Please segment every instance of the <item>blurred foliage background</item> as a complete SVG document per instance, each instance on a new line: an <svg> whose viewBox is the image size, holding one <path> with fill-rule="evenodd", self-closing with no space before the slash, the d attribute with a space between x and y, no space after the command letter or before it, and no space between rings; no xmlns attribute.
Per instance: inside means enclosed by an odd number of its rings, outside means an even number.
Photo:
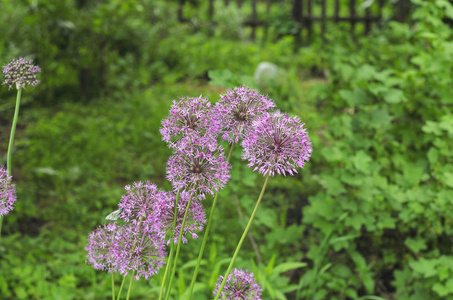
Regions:
<svg viewBox="0 0 453 300"><path fill-rule="evenodd" d="M214 103L227 88L242 84L255 87L272 98L280 109L300 116L309 130L315 152L306 168L294 177L276 177L271 179L251 232L253 237L243 247L235 266L250 269L264 288L263 299L453 299L453 114L453 31L452 27L453 7L449 0L412 0L405 22L394 22L397 1L383 1L383 17L367 36L362 34L363 25L357 24L357 32L351 34L349 24L329 23L323 40L318 26L311 40L298 42L298 24L292 17L293 1L275 1L252 42L249 27L242 26L251 12L246 0L240 9L235 1L215 1L213 17L209 19L209 1L120 0L104 1L68 0L2 0L0 4L0 63L5 66L13 57L26 56L42 68L39 87L24 90L12 162L18 197L15 210L5 217L0 244L0 299L107 299L110 295L109 275L85 265L85 246L88 234L104 221L106 215L116 209L125 185L140 180L151 180L167 191L171 187L165 179L165 165L170 152L161 140L159 127L173 100L180 96L207 96ZM259 193L264 178L245 167L239 146L233 154L232 178L226 190L222 191L210 238L193 299L209 299L217 278L225 269ZM181 250L182 260L173 294L174 299L183 299L189 284L201 239L191 241ZM14 107L15 90L0 88L0 163L4 164ZM155 299L162 278L160 274L151 280L134 283L132 299ZM270 62L277 68L265 77L253 77L260 62ZM266 11L266 1L257 1L258 11ZM376 1L357 1L357 5L369 5ZM346 7L350 1L340 0L340 7ZM205 208L209 209L212 199L207 199Z"/></svg>

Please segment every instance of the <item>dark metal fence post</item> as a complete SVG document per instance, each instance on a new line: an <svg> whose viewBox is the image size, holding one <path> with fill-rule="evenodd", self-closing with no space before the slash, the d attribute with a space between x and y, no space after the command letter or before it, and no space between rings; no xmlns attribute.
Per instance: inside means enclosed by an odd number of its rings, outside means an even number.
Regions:
<svg viewBox="0 0 453 300"><path fill-rule="evenodd" d="M356 15L356 1L354 0L350 0L349 3L350 17L351 31L352 35L355 31L355 27L356 19L355 21Z"/></svg>
<svg viewBox="0 0 453 300"><path fill-rule="evenodd" d="M256 29L258 21L257 18L256 3L257 5L256 0L251 0L252 10L252 22L251 26L252 26L251 40L254 41L255 41L256 35Z"/></svg>
<svg viewBox="0 0 453 300"><path fill-rule="evenodd" d="M334 17L335 23L338 23L339 19L339 0L335 0L334 13Z"/></svg>
<svg viewBox="0 0 453 300"><path fill-rule="evenodd" d="M296 50L300 47L301 41L301 35L303 24L303 19L302 21L303 13L303 1L301 0L295 0L293 1L292 12L292 16L295 21L298 22L297 32L295 34L295 39L294 43L295 49Z"/></svg>

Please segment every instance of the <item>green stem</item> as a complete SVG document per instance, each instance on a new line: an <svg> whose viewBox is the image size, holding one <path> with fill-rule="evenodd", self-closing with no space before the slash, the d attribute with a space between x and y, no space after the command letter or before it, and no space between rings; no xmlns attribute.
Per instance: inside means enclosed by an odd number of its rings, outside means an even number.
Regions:
<svg viewBox="0 0 453 300"><path fill-rule="evenodd" d="M126 300L129 300L131 289L133 281L135 270L132 274L129 286L127 295Z"/></svg>
<svg viewBox="0 0 453 300"><path fill-rule="evenodd" d="M15 129L16 129L19 111L20 106L21 94L21 89L18 89L17 94L16 100L16 104L13 121L11 130L10 137L7 154L7 174L11 175L11 156L13 144L15 133ZM1 235L1 231L2 227L3 217L0 217L0 237Z"/></svg>
<svg viewBox="0 0 453 300"><path fill-rule="evenodd" d="M189 290L188 300L190 300L194 285L197 277L198 271L203 254L207 239L211 227L212 215L213 217L214 208L215 208L219 193L216 193L211 209L210 215L208 221L208 222L205 233L199 253L198 259L197 262L192 279Z"/></svg>
<svg viewBox="0 0 453 300"><path fill-rule="evenodd" d="M213 214L217 201L219 193L216 193L215 197L214 198L209 217L205 233L199 253L198 259L197 262L192 279L189 290L188 300L190 300L191 296L197 276L199 267L203 256L204 250L208 237L210 231ZM229 161L233 151L235 143L230 146L229 153L227 159L227 161Z"/></svg>
<svg viewBox="0 0 453 300"><path fill-rule="evenodd" d="M11 131L10 138L8 147L7 158L7 170L11 175L11 158L13 143L14 141L15 131L17 124L18 117L20 104L21 96L21 89L18 89L16 101L16 104L14 116Z"/></svg>
<svg viewBox="0 0 453 300"><path fill-rule="evenodd" d="M170 230L170 253L168 258L166 267L163 279L161 286L159 297L159 300L161 300L163 296L164 286L165 288L167 276L169 269L170 269L174 251L174 246L173 231L176 226L178 209L177 207L179 200L179 196L180 192L178 190L178 192L174 206L175 211L174 212L174 219L173 224Z"/></svg>
<svg viewBox="0 0 453 300"><path fill-rule="evenodd" d="M230 158L232 154L234 147L235 144L232 144L230 147L227 159L228 163L230 160Z"/></svg>
<svg viewBox="0 0 453 300"><path fill-rule="evenodd" d="M269 172L268 174L265 181L255 207L250 218L248 223L238 244L231 260L220 287L214 300L218 300L223 289L229 274L232 268L243 242L248 232L258 208L269 180L270 174Z"/></svg>
<svg viewBox="0 0 453 300"><path fill-rule="evenodd" d="M170 253L167 260L167 265L165 270L164 277L162 282L159 296L159 300L161 300L164 294L164 287L166 286L167 280L167 275L170 268L173 257L174 251L174 244L175 243L171 242L170 251Z"/></svg>
<svg viewBox="0 0 453 300"><path fill-rule="evenodd" d="M165 300L169 299L170 292L173 280L175 275L179 253L180 251L181 241L184 229L186 220L188 213L192 200L193 197L191 196L187 205L184 216L180 232L178 239L176 253L174 261L169 284L166 295Z"/></svg>
<svg viewBox="0 0 453 300"><path fill-rule="evenodd" d="M124 284L126 277L127 276L124 276L120 287L117 299L118 300L120 299L120 297Z"/></svg>
<svg viewBox="0 0 453 300"><path fill-rule="evenodd" d="M114 274L112 271L111 275L112 273L112 300L115 300L115 296L114 281Z"/></svg>

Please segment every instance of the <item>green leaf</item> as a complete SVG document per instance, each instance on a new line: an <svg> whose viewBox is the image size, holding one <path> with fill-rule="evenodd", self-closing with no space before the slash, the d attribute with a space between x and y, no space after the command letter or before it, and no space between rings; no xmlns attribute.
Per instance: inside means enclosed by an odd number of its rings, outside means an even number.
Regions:
<svg viewBox="0 0 453 300"><path fill-rule="evenodd" d="M433 260L428 260L423 258L419 258L421 259L417 261L413 261L409 262L410 267L416 272L421 274L426 278L435 276L437 273L436 267L437 265L437 261Z"/></svg>
<svg viewBox="0 0 453 300"><path fill-rule="evenodd" d="M428 161L433 165L437 163L439 159L439 152L435 147L431 147L428 152L427 155Z"/></svg>
<svg viewBox="0 0 453 300"><path fill-rule="evenodd" d="M402 91L397 89L392 89L385 93L384 94L384 100L388 103L393 104L402 102L406 102L407 100Z"/></svg>
<svg viewBox="0 0 453 300"><path fill-rule="evenodd" d="M442 131L439 125L439 123L431 121L427 121L425 125L423 126L422 127L422 131L426 133L431 133L437 136L441 136L442 135Z"/></svg>
<svg viewBox="0 0 453 300"><path fill-rule="evenodd" d="M446 185L451 188L453 188L453 173L451 172L444 172L441 177L441 179L444 183Z"/></svg>
<svg viewBox="0 0 453 300"><path fill-rule="evenodd" d="M280 274L288 271L291 270L302 268L307 266L307 263L301 262L286 262L288 263L283 263L276 266L273 271L272 273L275 274Z"/></svg>
<svg viewBox="0 0 453 300"><path fill-rule="evenodd" d="M358 231L366 221L365 216L361 214L354 214L347 218L346 219L345 224L348 226L352 226L354 229Z"/></svg>
<svg viewBox="0 0 453 300"><path fill-rule="evenodd" d="M323 174L321 177L321 181L320 182L326 189L328 194L335 196L340 194L346 192L346 191L342 183L336 178L332 176Z"/></svg>
<svg viewBox="0 0 453 300"><path fill-rule="evenodd" d="M340 161L344 159L344 155L340 148L334 146L332 147L328 147L322 148L321 153L328 162Z"/></svg>
<svg viewBox="0 0 453 300"><path fill-rule="evenodd" d="M356 155L351 158L353 164L356 169L365 174L370 174L370 163L372 162L372 158L368 155L362 150L361 150L356 153Z"/></svg>
<svg viewBox="0 0 453 300"><path fill-rule="evenodd" d="M427 248L426 242L424 239L420 238L416 238L414 239L410 238L406 238L405 243L406 246L414 252L417 253L421 251L422 250L426 250Z"/></svg>
<svg viewBox="0 0 453 300"><path fill-rule="evenodd" d="M276 257L277 256L276 253L274 253L271 258L267 266L266 265L265 274L268 276L272 273L274 269L274 265Z"/></svg>
<svg viewBox="0 0 453 300"><path fill-rule="evenodd" d="M366 92L361 89L357 88L352 91L348 90L340 90L339 93L340 97L345 100L349 107L361 105L366 104L368 101L368 97Z"/></svg>
<svg viewBox="0 0 453 300"><path fill-rule="evenodd" d="M423 171L423 169L412 164L408 164L410 163L406 164L403 171L403 175L407 182L408 182L409 186L414 186L419 184Z"/></svg>
<svg viewBox="0 0 453 300"><path fill-rule="evenodd" d="M209 84L212 85L219 86L227 88L231 88L237 85L237 78L230 70L226 69L223 69L219 70L210 70L208 71L208 75L210 79Z"/></svg>

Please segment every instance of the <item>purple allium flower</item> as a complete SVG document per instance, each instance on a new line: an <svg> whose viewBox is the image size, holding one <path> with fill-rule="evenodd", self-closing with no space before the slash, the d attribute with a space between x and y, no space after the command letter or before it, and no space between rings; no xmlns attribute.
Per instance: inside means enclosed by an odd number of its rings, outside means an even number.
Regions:
<svg viewBox="0 0 453 300"><path fill-rule="evenodd" d="M34 66L32 60L25 60L23 57L18 59L13 59L10 63L3 67L3 73L5 77L5 80L3 84L7 84L11 89L14 85L18 89L24 88L27 84L32 86L36 86L39 82L36 78L36 73L41 71L38 66Z"/></svg>
<svg viewBox="0 0 453 300"><path fill-rule="evenodd" d="M213 195L225 186L230 177L229 172L231 166L227 161L225 157L223 147L218 145L213 149L208 145L185 144L185 148L175 149L167 164L167 179L171 182L175 192L184 190L194 194L198 194L200 198L204 198L206 193Z"/></svg>
<svg viewBox="0 0 453 300"><path fill-rule="evenodd" d="M237 143L242 136L244 130L251 126L253 121L262 114L275 107L274 102L266 96L260 94L255 90L244 87L237 87L232 90L228 90L226 94L220 96L221 98L214 107L214 115L216 119L220 120L222 128L222 138L230 143Z"/></svg>
<svg viewBox="0 0 453 300"><path fill-rule="evenodd" d="M164 209L169 197L168 193L157 189L156 185L148 181L144 183L140 182L139 181L125 187L127 194L122 196L122 198L118 206L122 210L121 217L125 222L137 225L140 223L141 228L149 232L154 232L164 237L165 233L165 226L164 221L160 217L162 213L160 212Z"/></svg>
<svg viewBox="0 0 453 300"><path fill-rule="evenodd" d="M8 214L14 208L13 206L17 198L16 193L15 187L12 183L12 176L8 174L7 170L4 166L0 166L0 218Z"/></svg>
<svg viewBox="0 0 453 300"><path fill-rule="evenodd" d="M246 270L235 269L228 277L222 291L221 290L220 297L221 299L230 300L260 300L262 290L259 283L255 283L255 279L253 277L253 273L250 273ZM223 276L220 276L216 285L216 288L213 293L215 297L219 289L224 278Z"/></svg>
<svg viewBox="0 0 453 300"><path fill-rule="evenodd" d="M97 229L89 235L88 243L85 249L87 252L87 263L92 264L95 269L106 270L109 272L118 272L125 276L132 271L136 272L135 278L138 280L141 276L148 280L150 276L155 275L164 264L164 259L166 255L164 251L165 246L164 241L161 237L154 233L147 232L138 226L132 225L117 226L114 222Z"/></svg>
<svg viewBox="0 0 453 300"><path fill-rule="evenodd" d="M140 227L132 225L128 226L126 225L119 238L121 246L117 252L116 261L119 273L125 276L130 272L135 272L135 278L137 281L140 277L144 277L147 281L151 277L157 274L162 267L165 261L166 254L164 250L165 248L164 240L160 235L153 232L148 232Z"/></svg>
<svg viewBox="0 0 453 300"><path fill-rule="evenodd" d="M307 131L298 116L288 116L287 114L277 111L270 114L265 114L253 123L253 129L246 134L242 143L244 150L241 158L249 161L248 166L251 167L257 165L254 169L265 175L268 174L274 176L275 172L286 176L286 172L292 175L297 172L295 168L297 166L303 168L306 161L308 161L312 152L312 146Z"/></svg>
<svg viewBox="0 0 453 300"><path fill-rule="evenodd" d="M88 242L85 248L87 252L87 263L92 264L95 269L102 270L106 270L109 272L113 272L117 270L117 265L115 261L115 253L117 253L120 247L119 237L121 234L122 229L119 229L115 223L111 223L98 228L96 230L89 234Z"/></svg>
<svg viewBox="0 0 453 300"><path fill-rule="evenodd" d="M162 120L162 126L160 130L162 136L162 140L168 143L170 148L177 148L180 141L191 141L194 139L202 142L202 143L215 146L217 143L216 138L220 130L220 124L212 118L211 105L209 101L201 96L197 97L181 97L178 101L174 100L170 110L169 118Z"/></svg>
<svg viewBox="0 0 453 300"><path fill-rule="evenodd" d="M191 234L193 239L198 238L197 231L203 231L203 226L206 222L205 211L199 200L195 198L191 202L185 224L182 237L182 242L187 244L187 238L185 237L187 233ZM170 237L173 237L174 243L177 243L182 226L182 224L186 208L191 196L188 192L183 191L180 192L177 207L177 214L176 225ZM174 223L174 217L175 211L174 206L177 196L171 193L166 205L166 209L162 211L161 219L164 218L167 231L171 230Z"/></svg>

